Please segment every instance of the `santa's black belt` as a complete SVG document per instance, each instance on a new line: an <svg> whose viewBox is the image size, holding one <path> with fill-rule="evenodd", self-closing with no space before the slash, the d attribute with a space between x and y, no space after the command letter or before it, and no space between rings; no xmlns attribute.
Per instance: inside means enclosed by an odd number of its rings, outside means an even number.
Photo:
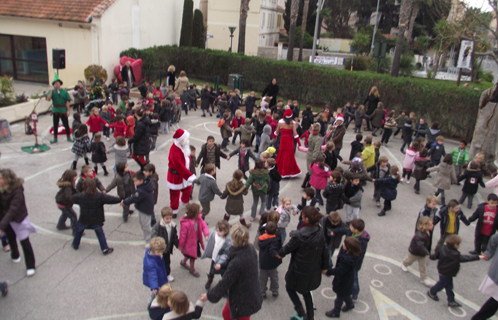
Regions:
<svg viewBox="0 0 498 320"><path fill-rule="evenodd" d="M174 174L179 175L179 172L177 170L170 168L168 168L169 171Z"/></svg>

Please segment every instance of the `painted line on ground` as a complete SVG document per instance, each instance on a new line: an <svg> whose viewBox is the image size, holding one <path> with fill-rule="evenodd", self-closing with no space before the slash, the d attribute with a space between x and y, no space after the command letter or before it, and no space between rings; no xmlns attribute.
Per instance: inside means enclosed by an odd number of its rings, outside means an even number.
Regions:
<svg viewBox="0 0 498 320"><path fill-rule="evenodd" d="M97 317L85 319L86 320L103 320L112 319L123 318L147 316L149 315L148 312L139 312L135 313L117 314L112 315ZM223 320L223 318L215 316L208 315L202 314L201 319Z"/></svg>

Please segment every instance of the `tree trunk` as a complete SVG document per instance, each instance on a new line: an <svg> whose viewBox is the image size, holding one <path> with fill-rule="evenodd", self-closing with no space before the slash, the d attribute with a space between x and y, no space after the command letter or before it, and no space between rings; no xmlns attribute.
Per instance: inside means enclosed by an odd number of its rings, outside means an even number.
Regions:
<svg viewBox="0 0 498 320"><path fill-rule="evenodd" d="M405 52L406 55L408 53L411 47L411 43L413 39L412 40L414 26L416 18L418 14L420 6L420 0L415 0L414 4L413 2L413 7L411 11L410 23L408 28L406 40L407 40L407 44Z"/></svg>
<svg viewBox="0 0 498 320"><path fill-rule="evenodd" d="M241 0L240 12L239 25L239 30L238 49L238 53L245 53L245 44L246 26L246 22L249 9L249 4L250 0Z"/></svg>
<svg viewBox="0 0 498 320"><path fill-rule="evenodd" d="M291 21L290 22L289 39L287 56L287 60L289 61L293 61L294 45L296 26L299 8L299 0L292 0L291 7L291 13L290 17Z"/></svg>
<svg viewBox="0 0 498 320"><path fill-rule="evenodd" d="M440 57L441 53L439 52L437 52L436 57L435 56L436 60L434 66L435 66L434 69L432 77L433 80L434 78L435 80L436 76L439 66Z"/></svg>
<svg viewBox="0 0 498 320"><path fill-rule="evenodd" d="M399 25L398 26L399 30L396 45L395 51L393 59L391 74L392 77L398 77L399 73L401 56L403 48L404 40L404 34L408 26L409 22L410 14L413 2L413 0L402 0L401 4L400 13Z"/></svg>
<svg viewBox="0 0 498 320"><path fill-rule="evenodd" d="M301 27L301 32L300 47L298 61L302 61L302 56L304 40L304 36L306 31L307 19L309 7L310 0L304 0L303 14L302 18Z"/></svg>

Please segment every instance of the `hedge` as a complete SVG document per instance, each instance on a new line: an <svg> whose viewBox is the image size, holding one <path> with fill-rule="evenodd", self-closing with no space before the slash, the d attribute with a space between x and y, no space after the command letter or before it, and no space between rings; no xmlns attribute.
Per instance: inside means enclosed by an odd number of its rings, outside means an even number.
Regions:
<svg viewBox="0 0 498 320"><path fill-rule="evenodd" d="M298 100L302 103L320 107L329 102L334 108L342 106L348 101L358 101L362 104L372 86L377 86L383 102L388 109L405 110L416 113L417 117L423 117L429 122L437 120L443 124L443 132L445 136L472 139L481 91L466 87L458 87L453 83L441 81L433 81L404 77L394 78L387 75L365 72L354 72L304 63L272 60L222 51L192 48L181 48L174 46L161 46L139 50L132 48L120 53L124 56L143 59L143 68L146 75L158 75L160 70L165 74L169 65L175 65L177 71L183 70L192 77L213 81L214 76L220 76L220 84L227 84L229 74L236 73L244 75L244 88L261 92L272 78L276 78L280 88L279 95L291 99Z"/></svg>

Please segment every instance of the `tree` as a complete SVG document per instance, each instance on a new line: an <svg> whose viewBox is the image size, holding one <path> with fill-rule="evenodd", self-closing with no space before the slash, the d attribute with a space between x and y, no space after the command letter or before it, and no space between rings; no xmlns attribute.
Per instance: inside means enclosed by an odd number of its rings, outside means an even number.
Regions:
<svg viewBox="0 0 498 320"><path fill-rule="evenodd" d="M307 22L308 13L310 0L304 0L304 5L302 18L301 22L301 26L306 26ZM302 61L302 55L304 38L306 30L306 28L301 28L300 48L299 53L298 61Z"/></svg>
<svg viewBox="0 0 498 320"><path fill-rule="evenodd" d="M249 9L249 4L250 0L241 0L240 12L239 25L239 30L238 49L238 53L244 53L245 51L245 45L246 25L247 17Z"/></svg>
<svg viewBox="0 0 498 320"><path fill-rule="evenodd" d="M293 61L294 45L295 33L299 7L299 0L292 0L291 7L291 16L290 14L291 21L289 33L289 39L287 56L287 60L289 61Z"/></svg>
<svg viewBox="0 0 498 320"><path fill-rule="evenodd" d="M409 22L410 15L413 3L413 0L402 0L401 4L400 13L400 17L398 27L399 31L398 33L395 51L393 59L393 63L391 72L391 76L398 77L399 73L400 66L401 60L401 55L403 47L404 41L404 34L408 26Z"/></svg>
<svg viewBox="0 0 498 320"><path fill-rule="evenodd" d="M324 18L324 26L327 31L333 32L334 37L341 38L351 38L351 28L349 25L349 21L352 14L358 11L361 0L327 0L323 11L322 11Z"/></svg>
<svg viewBox="0 0 498 320"><path fill-rule="evenodd" d="M434 80L439 67L440 58L441 54L445 52L453 45L457 43L452 28L448 22L444 19L438 21L434 27L434 34L436 34L434 49L436 52L436 59L434 65L434 69L433 76Z"/></svg>
<svg viewBox="0 0 498 320"><path fill-rule="evenodd" d="M409 24L406 35L407 46L405 48L405 54L407 54L408 53L410 49L410 45L412 41L413 29L414 29L415 21L419 11L420 5L420 1L423 1L421 0L415 0L413 3L412 9L410 15Z"/></svg>
<svg viewBox="0 0 498 320"><path fill-rule="evenodd" d="M317 1L315 0L310 0L309 5L308 12L306 20L306 32L310 34L314 34L315 23L316 19ZM292 0L287 0L285 4L285 10L283 18L284 18L284 27L288 34L290 29L290 18L291 6ZM304 11L304 1L300 1L299 4L298 16L296 24L296 27L300 27L303 20L302 18Z"/></svg>
<svg viewBox="0 0 498 320"><path fill-rule="evenodd" d="M180 46L184 46L188 47L192 45L192 32L193 10L193 0L185 0L184 3L183 16L182 21L182 25L180 39Z"/></svg>
<svg viewBox="0 0 498 320"><path fill-rule="evenodd" d="M205 48L205 35L203 21L203 16L202 12L198 9L197 8L194 12L193 22L192 37L192 46L195 47L203 49Z"/></svg>

